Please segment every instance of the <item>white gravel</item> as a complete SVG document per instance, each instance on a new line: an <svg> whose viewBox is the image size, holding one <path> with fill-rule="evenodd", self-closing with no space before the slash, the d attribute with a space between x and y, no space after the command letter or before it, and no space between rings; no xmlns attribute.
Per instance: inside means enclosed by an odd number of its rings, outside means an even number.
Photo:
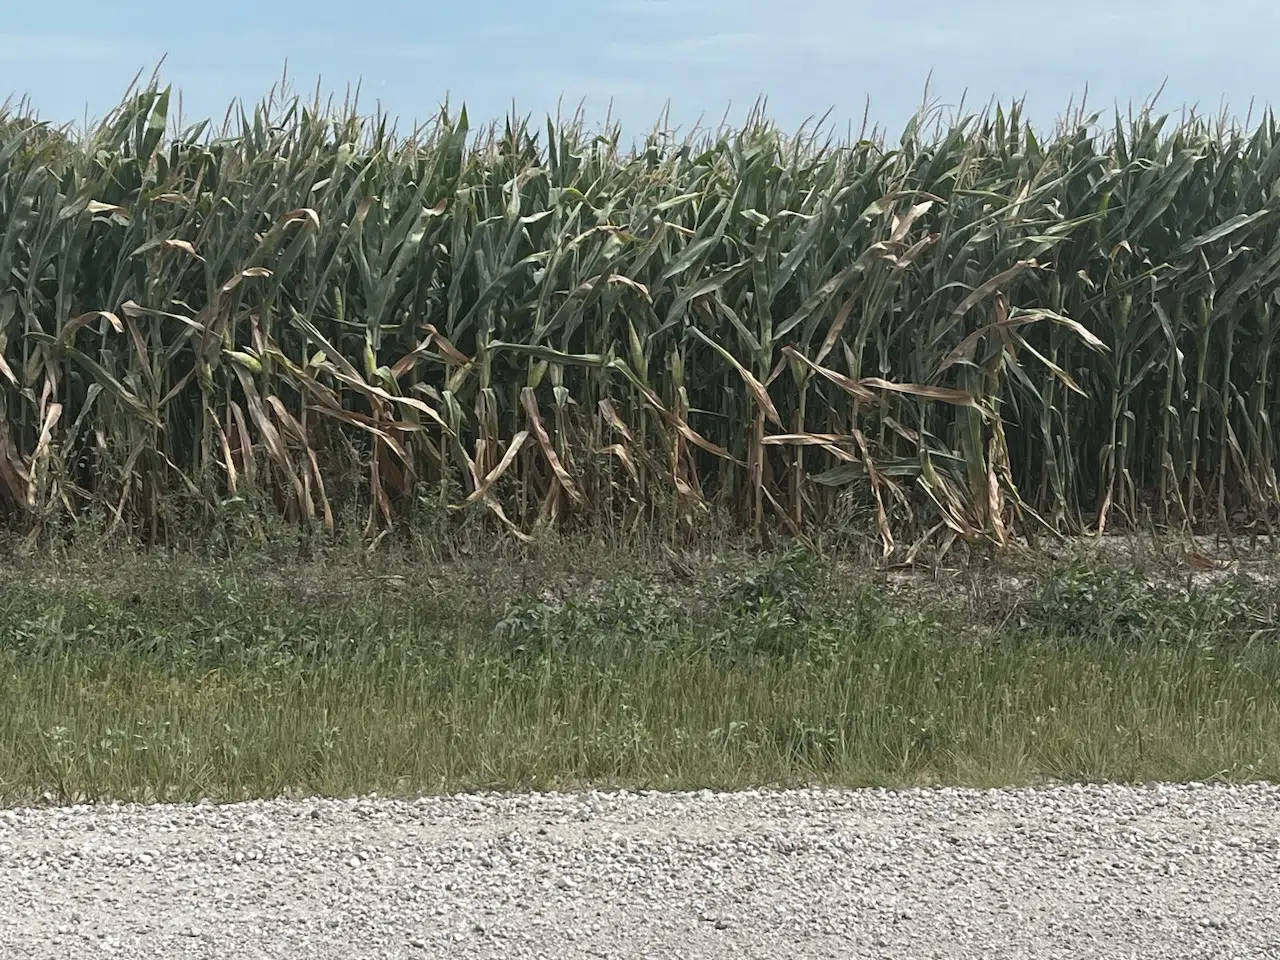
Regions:
<svg viewBox="0 0 1280 960"><path fill-rule="evenodd" d="M0 810L0 958L284 958L288 960L443 957L968 958L1280 958L1280 786L1192 786L1072 787L1015 791L944 790L466 796L400 802L378 799Z"/></svg>

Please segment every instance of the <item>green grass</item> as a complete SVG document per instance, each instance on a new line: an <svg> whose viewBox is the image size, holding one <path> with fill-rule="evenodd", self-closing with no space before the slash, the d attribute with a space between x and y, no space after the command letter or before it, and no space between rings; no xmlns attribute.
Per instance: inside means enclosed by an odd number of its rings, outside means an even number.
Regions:
<svg viewBox="0 0 1280 960"><path fill-rule="evenodd" d="M1280 779L1280 659L1275 602L1263 588L1231 583L1189 595L1151 590L1134 571L1065 567L1043 570L1015 596L917 590L900 597L878 580L795 555L760 558L737 553L701 565L692 581L672 578L659 563L601 554L553 567L504 560L392 566L371 561L283 565L260 557L216 562L158 557L30 564L9 573L0 601L0 800L7 803L106 799L231 799L297 793L328 795L613 786L663 789L760 785L1012 784L1062 780Z"/></svg>

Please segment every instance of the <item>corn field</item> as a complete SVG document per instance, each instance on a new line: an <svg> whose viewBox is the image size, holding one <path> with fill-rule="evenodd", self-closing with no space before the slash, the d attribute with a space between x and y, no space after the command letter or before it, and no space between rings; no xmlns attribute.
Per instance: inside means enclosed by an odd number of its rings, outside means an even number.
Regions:
<svg viewBox="0 0 1280 960"><path fill-rule="evenodd" d="M97 517L111 529L163 541L174 524L213 522L235 502L271 504L287 521L333 528L336 511L357 508L372 535L433 502L527 540L543 526L671 520L691 526L714 508L748 528L808 536L852 504L888 557L932 540L986 542L1150 523L1195 527L1271 523L1278 500L1273 414L1280 400L1269 378L1280 292L1280 131L1270 113L1250 129L1221 118L1077 115L1037 134L1015 105L946 121L922 112L897 140L785 136L757 112L742 128L676 139L660 130L627 147L616 125L590 134L579 121L470 130L465 109L401 137L384 118L280 97L180 131L170 116L170 91L152 84L87 133L73 137L10 105L0 112L0 513L22 528Z"/></svg>

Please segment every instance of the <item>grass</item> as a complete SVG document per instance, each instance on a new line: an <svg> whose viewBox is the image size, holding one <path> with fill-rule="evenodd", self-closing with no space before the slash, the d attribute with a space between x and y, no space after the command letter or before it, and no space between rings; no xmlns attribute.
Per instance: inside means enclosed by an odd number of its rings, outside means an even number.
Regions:
<svg viewBox="0 0 1280 960"><path fill-rule="evenodd" d="M692 574L674 575L664 561L587 545L560 552L559 560L461 559L432 565L366 557L282 564L271 557L66 557L8 571L0 607L0 803L452 792L473 789L616 787L667 789L759 785L1026 784L1053 780L1102 781L1280 779L1280 656L1275 599L1264 587L1241 580L1196 589L1156 588L1139 568L1064 563L1029 572L1018 591L895 590L886 580L792 553L762 557L735 550L694 563Z"/></svg>

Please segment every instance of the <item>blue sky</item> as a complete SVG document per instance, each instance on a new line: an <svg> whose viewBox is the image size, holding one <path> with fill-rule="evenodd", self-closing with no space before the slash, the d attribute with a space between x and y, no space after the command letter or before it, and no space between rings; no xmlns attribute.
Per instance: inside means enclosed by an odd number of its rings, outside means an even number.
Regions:
<svg viewBox="0 0 1280 960"><path fill-rule="evenodd" d="M1280 3L1248 0L1083 0L1049 6L1004 0L877 0L541 0L477 0L439 5L388 0L220 0L214 3L159 4L152 0L61 0L55 3L11 5L0 34L0 97L28 95L41 118L62 122L98 117L117 102L133 74L166 58L160 76L183 92L185 119L221 116L234 98L257 102L281 76L285 63L295 88L339 93L360 81L366 107L378 100L408 126L435 113L446 94L455 105L465 101L474 122L502 117L511 107L536 116L584 101L589 121L600 121L611 103L626 132L643 134L670 100L672 122L686 130L695 120L739 122L758 95L768 95L770 115L788 129L828 111L839 132L860 120L869 96L872 119L896 133L920 103L930 71L934 98L953 105L967 89L968 105L1025 96L1033 119L1047 127L1088 84L1091 107L1138 104L1166 83L1159 105L1174 112L1190 102L1213 114L1225 103L1242 116L1253 97L1266 104L1280 91L1280 63L1255 41L1279 35Z"/></svg>

